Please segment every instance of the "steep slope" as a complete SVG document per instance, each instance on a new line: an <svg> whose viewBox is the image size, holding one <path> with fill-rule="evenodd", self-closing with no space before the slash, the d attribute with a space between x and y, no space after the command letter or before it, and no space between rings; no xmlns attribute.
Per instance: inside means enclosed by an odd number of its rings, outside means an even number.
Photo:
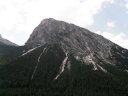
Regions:
<svg viewBox="0 0 128 96"><path fill-rule="evenodd" d="M0 45L4 45L15 46L19 46L17 45L14 43L13 43L10 41L6 39L2 38L1 33L0 36Z"/></svg>
<svg viewBox="0 0 128 96"><path fill-rule="evenodd" d="M108 40L101 36L93 33L86 29L79 27L75 25L66 23L66 22L55 20L51 18L50 19L46 19L41 22L35 29L28 40L25 45L25 52L15 60L1 67L0 72L0 94L9 96L7 95L28 96L127 96L128 94L128 50L124 49Z"/></svg>
<svg viewBox="0 0 128 96"><path fill-rule="evenodd" d="M19 46L13 43L6 39L2 38L1 34L0 36L0 64L4 64L8 62L17 57L18 54L21 49Z"/></svg>

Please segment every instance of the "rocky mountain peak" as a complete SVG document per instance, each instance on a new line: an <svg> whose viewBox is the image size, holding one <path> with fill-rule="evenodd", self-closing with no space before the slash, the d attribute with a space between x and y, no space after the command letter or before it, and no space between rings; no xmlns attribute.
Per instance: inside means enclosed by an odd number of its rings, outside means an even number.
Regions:
<svg viewBox="0 0 128 96"><path fill-rule="evenodd" d="M54 23L58 20L56 20L53 18L47 18L43 20L42 20L40 24L48 24L54 22Z"/></svg>
<svg viewBox="0 0 128 96"><path fill-rule="evenodd" d="M25 45L26 46L29 48L31 48L46 44L51 45L57 44L59 46L63 49L67 51L71 54L74 54L74 56L78 56L79 57L84 55L85 56L94 54L96 53L101 55L99 56L105 57L106 59L106 54L110 51L111 47L115 44L101 36L91 32L89 30L76 26L77 25L67 23L63 21L59 21L51 18L48 19L45 19L36 27L28 40Z"/></svg>

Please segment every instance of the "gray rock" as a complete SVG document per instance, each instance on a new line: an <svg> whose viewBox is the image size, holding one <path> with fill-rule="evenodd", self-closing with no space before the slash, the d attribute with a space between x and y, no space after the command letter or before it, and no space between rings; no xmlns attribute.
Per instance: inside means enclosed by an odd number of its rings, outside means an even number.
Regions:
<svg viewBox="0 0 128 96"><path fill-rule="evenodd" d="M103 57L106 58L106 54L110 51L111 47L115 45L115 44L108 40L104 38L104 37L89 31L89 30L76 26L77 25L67 23L63 21L59 21L52 18L48 18L50 19L45 19L36 27L28 40L25 45L31 47L35 47L39 45L49 44L52 45L57 44L61 46L63 48L68 51L70 51L71 54L74 54L74 56L87 56L91 53L92 54L96 52L100 54L102 54Z"/></svg>

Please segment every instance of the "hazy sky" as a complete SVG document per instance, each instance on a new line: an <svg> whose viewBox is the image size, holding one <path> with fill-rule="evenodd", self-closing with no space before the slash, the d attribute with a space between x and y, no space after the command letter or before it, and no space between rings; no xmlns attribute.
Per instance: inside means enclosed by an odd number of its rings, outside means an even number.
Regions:
<svg viewBox="0 0 128 96"><path fill-rule="evenodd" d="M123 47L128 49L128 37L127 39L128 32L128 0L0 0L0 33L3 37L8 39L13 42L18 43L16 44L22 45L26 42L33 30L44 18L54 18L59 20L63 20L70 23L73 23L82 27L87 28L92 31L102 35L107 38Z"/></svg>

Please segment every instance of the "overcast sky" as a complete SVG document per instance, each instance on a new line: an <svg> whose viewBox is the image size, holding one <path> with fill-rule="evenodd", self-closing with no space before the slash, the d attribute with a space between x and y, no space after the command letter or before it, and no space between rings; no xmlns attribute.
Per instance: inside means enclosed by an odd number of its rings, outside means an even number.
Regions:
<svg viewBox="0 0 128 96"><path fill-rule="evenodd" d="M128 31L128 0L0 0L0 34L5 38L17 44L22 45L26 42L33 30L44 18L54 18L59 20L63 20L67 22L76 24L77 25L82 27L87 28L92 31L102 35L107 38L123 47L128 49L128 37L127 39Z"/></svg>

